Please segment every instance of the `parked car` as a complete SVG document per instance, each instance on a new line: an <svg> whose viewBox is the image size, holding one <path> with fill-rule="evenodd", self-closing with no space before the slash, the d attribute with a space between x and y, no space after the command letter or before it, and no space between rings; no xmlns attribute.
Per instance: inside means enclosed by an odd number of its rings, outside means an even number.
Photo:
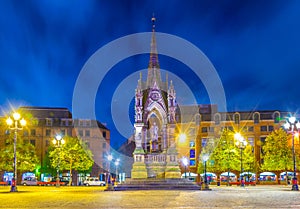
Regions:
<svg viewBox="0 0 300 209"><path fill-rule="evenodd" d="M37 177L26 177L21 181L21 185L27 186L27 185L32 186L35 185L33 186L37 185L37 181L38 182L36 178Z"/></svg>
<svg viewBox="0 0 300 209"><path fill-rule="evenodd" d="M83 185L90 186L105 186L106 184L106 182L105 181L101 181L96 177L88 177L84 180Z"/></svg>

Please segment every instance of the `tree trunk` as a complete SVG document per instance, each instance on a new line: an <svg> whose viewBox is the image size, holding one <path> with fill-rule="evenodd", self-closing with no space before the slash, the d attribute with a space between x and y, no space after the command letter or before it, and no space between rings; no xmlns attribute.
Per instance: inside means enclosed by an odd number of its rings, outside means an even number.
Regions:
<svg viewBox="0 0 300 209"><path fill-rule="evenodd" d="M69 174L70 172L69 186L73 185L72 184L72 159L70 163Z"/></svg>

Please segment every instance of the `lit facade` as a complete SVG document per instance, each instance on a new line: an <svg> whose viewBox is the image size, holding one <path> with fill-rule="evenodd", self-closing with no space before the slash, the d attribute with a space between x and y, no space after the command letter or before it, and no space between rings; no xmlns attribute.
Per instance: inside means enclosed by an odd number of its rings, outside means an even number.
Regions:
<svg viewBox="0 0 300 209"><path fill-rule="evenodd" d="M223 129L227 128L233 132L240 132L242 135L253 148L253 154L257 162L261 164L263 161L262 147L267 136L274 130L280 128L289 114L288 112L278 111L251 111L229 112L218 112L216 105L199 105L197 106L184 106L181 108L186 110L188 109L192 109L193 115L186 114L182 116L189 118L189 121L179 120L177 121L176 128L177 136L184 132L186 135L186 140L184 141L177 140L177 145L179 153L178 158L187 157L189 158L189 165L188 172L197 173L200 154L203 146L211 139L219 138ZM184 169L182 165L181 169L182 173Z"/></svg>
<svg viewBox="0 0 300 209"><path fill-rule="evenodd" d="M93 155L94 164L91 172L91 176L98 176L107 171L108 165L106 158L106 154L110 152L110 131L102 124L96 120L84 119L76 119L72 118L72 115L67 108L29 107L21 107L18 111L24 114L31 115L31 121L28 121L28 126L18 133L20 136L17 140L23 140L24 143L30 143L35 146L37 155L41 163L40 167L43 168L44 161L48 148L51 144L54 137L57 135L65 136L66 135L74 137L78 136L80 138L87 144L88 148L92 151ZM6 117L1 119L0 132L0 147L4 147L6 143L6 139L8 138L8 128L5 122ZM40 177L44 173L41 168L36 174Z"/></svg>

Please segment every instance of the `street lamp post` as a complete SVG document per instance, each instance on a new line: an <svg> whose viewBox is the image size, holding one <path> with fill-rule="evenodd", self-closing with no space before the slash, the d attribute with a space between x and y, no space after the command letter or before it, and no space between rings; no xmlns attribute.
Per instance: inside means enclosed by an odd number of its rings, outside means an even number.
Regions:
<svg viewBox="0 0 300 209"><path fill-rule="evenodd" d="M116 181L117 183L119 179L118 176L118 168L120 161L120 159L116 159L115 163L115 167L116 171L115 170L116 176L115 182Z"/></svg>
<svg viewBox="0 0 300 209"><path fill-rule="evenodd" d="M19 113L15 112L14 114L13 112L13 119L9 117L10 118L7 118L6 122L10 129L14 131L14 157L13 168L14 170L13 177L11 185L11 189L10 192L15 192L19 191L17 189L17 154L16 150L17 142L17 133L18 131L24 129L22 128L26 125L26 121L22 118L20 121L21 116Z"/></svg>
<svg viewBox="0 0 300 209"><path fill-rule="evenodd" d="M204 190L210 190L207 179L207 160L209 159L209 155L207 154L203 154L202 159L204 163L204 188L201 189Z"/></svg>
<svg viewBox="0 0 300 209"><path fill-rule="evenodd" d="M59 173L60 167L61 157L60 159L61 147L65 142L64 140L60 135L56 135L52 142L53 142L53 143L59 150L59 154L58 158L59 158L57 166L57 170L56 183L56 187L59 187L60 185Z"/></svg>
<svg viewBox="0 0 300 209"><path fill-rule="evenodd" d="M245 139L244 140L244 136L243 138L240 133L236 133L234 136L237 141L236 142L237 147L240 149L241 163L241 167L240 176L241 186L244 186L244 180L242 176L243 170L243 149L246 147L247 143Z"/></svg>
<svg viewBox="0 0 300 209"><path fill-rule="evenodd" d="M183 157L182 160L183 165L184 165L185 179L187 178L187 174L186 176L187 171L188 159L185 157Z"/></svg>
<svg viewBox="0 0 300 209"><path fill-rule="evenodd" d="M113 186L112 185L110 172L111 162L113 160L113 156L110 154L108 155L107 156L108 164L108 168L107 183L107 189L105 190L110 191L114 190Z"/></svg>
<svg viewBox="0 0 300 209"><path fill-rule="evenodd" d="M285 124L284 123L284 128L290 133L292 134L292 145L293 163L293 175L292 186L292 190L297 191L299 190L298 186L296 170L296 161L295 148L295 144L294 140L295 132L296 130L298 132L300 128L300 124L299 120L296 124L296 118L294 117L289 117Z"/></svg>

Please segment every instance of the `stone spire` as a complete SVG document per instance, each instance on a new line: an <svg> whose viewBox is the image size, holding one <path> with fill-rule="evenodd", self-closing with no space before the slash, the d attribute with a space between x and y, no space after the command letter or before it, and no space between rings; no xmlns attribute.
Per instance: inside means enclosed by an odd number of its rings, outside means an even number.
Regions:
<svg viewBox="0 0 300 209"><path fill-rule="evenodd" d="M147 86L148 87L150 87L154 84L155 80L157 84L161 87L162 82L161 79L159 62L158 57L157 47L156 43L155 30L155 24L156 18L153 16L151 20L152 20L152 30L151 45L150 58L148 67Z"/></svg>

